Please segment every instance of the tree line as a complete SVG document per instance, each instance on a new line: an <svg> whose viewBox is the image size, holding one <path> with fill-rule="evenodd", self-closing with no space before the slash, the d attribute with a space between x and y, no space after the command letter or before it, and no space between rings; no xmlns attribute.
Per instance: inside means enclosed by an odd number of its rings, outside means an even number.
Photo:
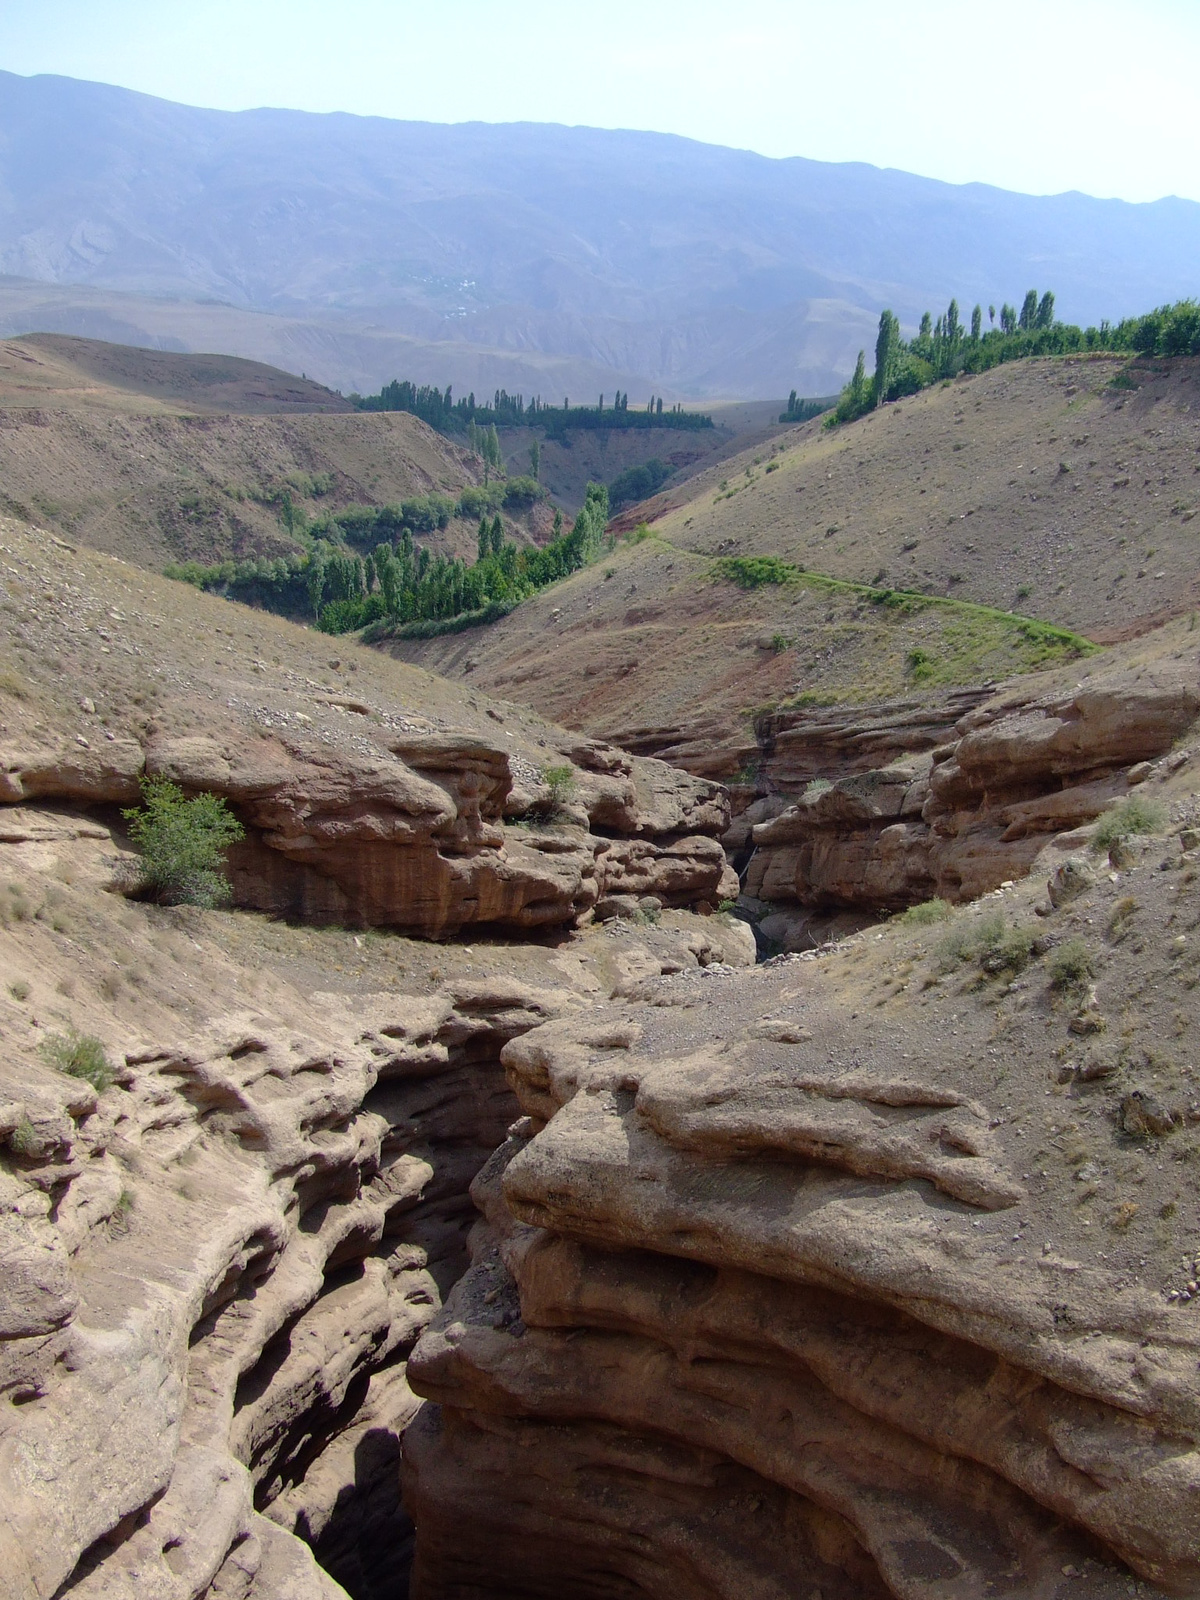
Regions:
<svg viewBox="0 0 1200 1600"><path fill-rule="evenodd" d="M1200 353L1200 302L1183 301L1113 325L1106 321L1086 329L1056 321L1054 293L1029 289L1019 311L1007 302L1000 307L998 327L995 305L988 306L989 326L984 330L982 306L973 307L969 328L961 321L959 305L954 298L936 322L928 311L922 316L916 336L906 342L901 336L899 321L889 309L880 314L873 376L867 377L864 351L860 351L854 373L825 424L830 427L853 420L887 401L895 400L963 372L979 373L1001 363L1029 357L1090 351L1168 356Z"/></svg>
<svg viewBox="0 0 1200 1600"><path fill-rule="evenodd" d="M474 393L454 401L450 385L444 391L434 386L418 386L407 380L394 380L372 396L349 395L350 402L363 411L401 411L411 413L445 436L467 436L473 450L487 458L483 441L496 428L533 426L546 429L549 436L560 435L568 429L602 429L625 430L650 429L700 430L713 427L712 417L684 410L681 405L664 408L663 398L652 396L645 407L630 409L628 393L617 392L607 407L602 393L596 406L572 406L566 396L561 407L547 404L537 395L527 402L522 394L510 395L503 389L497 389L490 402L477 402ZM494 464L499 472L499 459Z"/></svg>
<svg viewBox="0 0 1200 1600"><path fill-rule="evenodd" d="M281 557L227 561L207 567L193 562L166 568L166 575L281 615L312 618L322 630L335 635L371 625L441 631L440 625L487 620L590 562L600 553L609 511L607 489L590 483L582 509L568 532L556 512L553 537L545 547L520 549L505 537L501 516L480 517L475 562L437 555L416 543L409 525L402 525L394 539L382 540L364 555L320 538L310 550Z"/></svg>

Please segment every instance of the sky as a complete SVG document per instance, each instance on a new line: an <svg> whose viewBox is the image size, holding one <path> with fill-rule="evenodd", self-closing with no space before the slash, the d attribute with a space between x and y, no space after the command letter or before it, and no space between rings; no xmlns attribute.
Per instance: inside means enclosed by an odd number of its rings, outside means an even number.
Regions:
<svg viewBox="0 0 1200 1600"><path fill-rule="evenodd" d="M723 0L237 0L0 0L0 68L21 74L54 73L116 84L190 104L233 110L265 105L435 121L537 121L663 131L776 156L864 161L956 182L981 181L1040 195L1076 189L1098 196L1148 201L1171 193L1200 201L1200 0L1009 0L989 5L941 0Z"/></svg>

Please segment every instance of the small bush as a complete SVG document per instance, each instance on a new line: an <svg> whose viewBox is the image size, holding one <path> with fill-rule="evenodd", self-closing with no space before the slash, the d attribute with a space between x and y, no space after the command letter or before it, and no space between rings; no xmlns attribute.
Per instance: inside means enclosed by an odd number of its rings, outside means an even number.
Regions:
<svg viewBox="0 0 1200 1600"><path fill-rule="evenodd" d="M15 883L10 883L4 896L0 898L0 924L6 924L11 921L21 922L30 920L34 914L34 909L21 886Z"/></svg>
<svg viewBox="0 0 1200 1600"><path fill-rule="evenodd" d="M130 1189L123 1189L109 1218L109 1223L111 1230L117 1233L125 1233L129 1231L134 1203L134 1195Z"/></svg>
<svg viewBox="0 0 1200 1600"><path fill-rule="evenodd" d="M189 800L178 786L163 778L146 778L142 782L143 806L124 811L133 840L141 852L143 881L152 898L163 904L189 904L211 908L229 899L230 887L224 871L224 855L228 846L244 837L244 830L223 799L204 792Z"/></svg>
<svg viewBox="0 0 1200 1600"><path fill-rule="evenodd" d="M775 653L782 653L791 648L791 642L787 636L782 633L777 632L772 636L771 643L771 647Z"/></svg>
<svg viewBox="0 0 1200 1600"><path fill-rule="evenodd" d="M1067 940L1052 952L1049 962L1050 980L1053 988L1063 991L1069 991L1085 987L1092 974L1091 956L1086 943L1082 938L1075 937Z"/></svg>
<svg viewBox="0 0 1200 1600"><path fill-rule="evenodd" d="M945 921L952 913L952 907L943 899L935 898L907 908L895 919L899 924L910 926L928 926Z"/></svg>
<svg viewBox="0 0 1200 1600"><path fill-rule="evenodd" d="M17 980L9 985L9 992L12 997L19 1002L23 1002L28 999L31 989L29 983L24 980Z"/></svg>
<svg viewBox="0 0 1200 1600"><path fill-rule="evenodd" d="M22 1118L9 1137L9 1145L14 1154L23 1157L37 1155L41 1143L31 1121L27 1116Z"/></svg>
<svg viewBox="0 0 1200 1600"><path fill-rule="evenodd" d="M804 789L803 800L811 803L819 798L833 787L832 781L824 777L811 780Z"/></svg>
<svg viewBox="0 0 1200 1600"><path fill-rule="evenodd" d="M1031 959L1034 936L1029 930L1005 927L998 937L981 948L976 956L981 970L990 975L998 975L1004 973L1017 974L1026 967Z"/></svg>
<svg viewBox="0 0 1200 1600"><path fill-rule="evenodd" d="M906 660L906 672L915 684L929 681L935 674L937 665L936 660L928 651L918 647L910 651Z"/></svg>
<svg viewBox="0 0 1200 1600"><path fill-rule="evenodd" d="M569 764L544 766L539 773L548 793L546 798L538 802L530 811L530 820L548 822L554 820L568 803L573 799L576 790L575 769Z"/></svg>
<svg viewBox="0 0 1200 1600"><path fill-rule="evenodd" d="M1093 832L1091 847L1096 853L1104 853L1120 840L1136 835L1147 835L1160 831L1166 823L1166 809L1155 800L1135 794L1111 808L1101 816Z"/></svg>
<svg viewBox="0 0 1200 1600"><path fill-rule="evenodd" d="M1002 912L997 910L977 919L972 923L961 924L948 931L939 944L935 956L936 965L946 974L965 962L975 962L984 973L995 976L1006 972L1016 974L1027 966L1032 956L1035 941L1032 932L1026 929L1008 927Z"/></svg>
<svg viewBox="0 0 1200 1600"><path fill-rule="evenodd" d="M49 1065L66 1074L86 1081L100 1093L113 1084L115 1074L100 1039L90 1035L81 1035L72 1029L66 1034L50 1034L40 1045L40 1053Z"/></svg>
<svg viewBox="0 0 1200 1600"><path fill-rule="evenodd" d="M566 803L575 795L575 778L574 769L570 764L554 766L547 766L542 769L541 778L549 791L552 804L557 807Z"/></svg>

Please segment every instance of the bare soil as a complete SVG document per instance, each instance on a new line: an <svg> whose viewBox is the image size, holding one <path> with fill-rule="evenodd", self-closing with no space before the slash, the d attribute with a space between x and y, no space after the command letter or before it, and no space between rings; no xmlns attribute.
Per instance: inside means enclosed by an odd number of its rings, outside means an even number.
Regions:
<svg viewBox="0 0 1200 1600"><path fill-rule="evenodd" d="M311 380L256 361L223 354L193 354L142 348L53 333L34 333L0 344L0 405L44 402L92 407L116 390L130 402L140 399L172 409L245 414L339 413L353 410L348 400Z"/></svg>
<svg viewBox="0 0 1200 1600"><path fill-rule="evenodd" d="M861 701L1005 676L1043 663L1012 629L965 608L980 605L1049 622L1101 641L1132 636L1200 603L1200 361L1127 363L1108 358L1030 361L932 389L831 433L815 421L752 446L623 517L625 527L648 516L655 540L619 552L485 630L404 646L405 657L489 688L500 688L571 724L615 736L638 729L699 722L794 698ZM710 576L713 557L776 555L815 577L745 593ZM831 592L821 576L872 587L921 591L967 607L909 612L881 607L864 594Z"/></svg>

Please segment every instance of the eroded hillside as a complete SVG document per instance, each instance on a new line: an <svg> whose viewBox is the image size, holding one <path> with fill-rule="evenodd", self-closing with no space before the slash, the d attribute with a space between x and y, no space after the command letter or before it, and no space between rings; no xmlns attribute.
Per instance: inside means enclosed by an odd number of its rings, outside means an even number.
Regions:
<svg viewBox="0 0 1200 1600"><path fill-rule="evenodd" d="M406 1445L406 1491L418 1524L415 1595L546 1595L619 1596L1079 1596L1195 1592L1198 1579L1196 1243L1196 844L1195 751L1148 776L1163 833L1126 853L1117 871L1078 834L1044 853L1036 877L944 922L904 922L742 975L655 979L631 998L531 1030L502 1054L525 1117L472 1188L488 1224L473 1239L473 1266L420 1341L408 1368L415 1390L439 1403L416 1419Z"/></svg>
<svg viewBox="0 0 1200 1600"><path fill-rule="evenodd" d="M453 499L483 480L479 460L406 414L360 414L319 386L269 367L224 357L181 356L49 335L0 343L0 505L14 514L156 571L173 562L283 555L299 545L283 514L284 500L309 521L352 505L381 506L435 493ZM474 557L478 517L472 515L421 535L432 552ZM509 527L523 541L552 515L541 506Z"/></svg>
<svg viewBox="0 0 1200 1600"><path fill-rule="evenodd" d="M713 728L730 749L745 739L753 709L790 703L869 702L997 679L1053 658L1040 631L1025 628L1021 616L1097 639L1113 638L1190 609L1196 602L1200 432L1195 361L1131 365L1106 359L1029 361L928 390L831 433L815 422L723 464L622 519L650 518L653 537L576 576L484 632L403 646L405 656L485 687L498 687L580 727L640 740L659 730L661 749ZM774 557L774 571L740 593L728 563ZM930 602L897 599L896 589L925 594Z"/></svg>

